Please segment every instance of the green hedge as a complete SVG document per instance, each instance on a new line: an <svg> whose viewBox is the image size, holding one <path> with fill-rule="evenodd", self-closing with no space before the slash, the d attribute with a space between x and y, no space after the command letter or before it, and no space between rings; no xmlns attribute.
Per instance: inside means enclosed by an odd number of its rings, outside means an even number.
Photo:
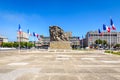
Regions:
<svg viewBox="0 0 120 80"><path fill-rule="evenodd" d="M120 55L120 51L116 52L108 50L106 50L105 53L110 53L118 55Z"/></svg>
<svg viewBox="0 0 120 80"><path fill-rule="evenodd" d="M4 47L13 47L18 48L19 46L19 42L3 42L1 46ZM34 46L34 44L30 42L20 42L20 47L23 48L30 48Z"/></svg>
<svg viewBox="0 0 120 80"><path fill-rule="evenodd" d="M105 53L113 53L113 51L107 50L106 49Z"/></svg>
<svg viewBox="0 0 120 80"><path fill-rule="evenodd" d="M120 55L120 52L113 52L113 54L115 54Z"/></svg>

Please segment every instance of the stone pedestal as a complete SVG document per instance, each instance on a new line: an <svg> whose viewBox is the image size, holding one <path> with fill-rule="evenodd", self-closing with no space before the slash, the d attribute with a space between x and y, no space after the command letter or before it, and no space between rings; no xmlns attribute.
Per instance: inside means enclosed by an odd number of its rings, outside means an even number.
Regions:
<svg viewBox="0 0 120 80"><path fill-rule="evenodd" d="M50 49L72 49L69 41L53 41L51 42L50 43Z"/></svg>

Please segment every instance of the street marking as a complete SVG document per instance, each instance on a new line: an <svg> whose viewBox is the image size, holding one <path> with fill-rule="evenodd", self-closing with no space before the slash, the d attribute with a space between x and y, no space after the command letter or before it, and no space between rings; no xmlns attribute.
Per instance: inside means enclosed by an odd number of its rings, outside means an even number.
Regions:
<svg viewBox="0 0 120 80"><path fill-rule="evenodd" d="M30 63L20 62L18 63L13 63L7 64L11 66L14 65L26 65Z"/></svg>
<svg viewBox="0 0 120 80"><path fill-rule="evenodd" d="M81 60L96 60L93 58L81 58Z"/></svg>
<svg viewBox="0 0 120 80"><path fill-rule="evenodd" d="M57 57L73 57L70 55L57 55Z"/></svg>
<svg viewBox="0 0 120 80"><path fill-rule="evenodd" d="M102 61L100 62L109 63L120 63L120 61Z"/></svg>
<svg viewBox="0 0 120 80"><path fill-rule="evenodd" d="M56 60L69 60L69 58L56 58Z"/></svg>

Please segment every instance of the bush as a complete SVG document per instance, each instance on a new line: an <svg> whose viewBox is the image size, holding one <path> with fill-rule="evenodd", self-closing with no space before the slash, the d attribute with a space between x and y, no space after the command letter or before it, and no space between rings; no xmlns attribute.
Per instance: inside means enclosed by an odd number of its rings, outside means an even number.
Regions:
<svg viewBox="0 0 120 80"><path fill-rule="evenodd" d="M110 50L106 50L108 51L105 51L105 53L111 53L113 54L120 55L120 52L114 52L112 51L110 52Z"/></svg>
<svg viewBox="0 0 120 80"><path fill-rule="evenodd" d="M15 48L19 47L19 43L18 42L14 42L13 44L13 48L14 46Z"/></svg>
<svg viewBox="0 0 120 80"><path fill-rule="evenodd" d="M115 54L120 55L120 52L113 52L113 54Z"/></svg>
<svg viewBox="0 0 120 80"><path fill-rule="evenodd" d="M105 53L113 53L113 51L107 50L106 49Z"/></svg>
<svg viewBox="0 0 120 80"><path fill-rule="evenodd" d="M13 44L15 43L9 42L3 42L2 45L2 47L13 47Z"/></svg>
<svg viewBox="0 0 120 80"><path fill-rule="evenodd" d="M4 47L11 47L18 48L19 46L19 42L3 42L1 46ZM27 42L20 42L20 47L23 48L30 48L34 46L33 43Z"/></svg>

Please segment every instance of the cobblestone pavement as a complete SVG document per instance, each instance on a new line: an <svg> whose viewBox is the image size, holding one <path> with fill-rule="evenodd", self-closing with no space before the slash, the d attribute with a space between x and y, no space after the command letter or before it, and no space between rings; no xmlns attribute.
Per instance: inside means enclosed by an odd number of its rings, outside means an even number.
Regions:
<svg viewBox="0 0 120 80"><path fill-rule="evenodd" d="M95 51L91 52L87 51L78 52L74 51L70 52L56 52L38 51L29 51L31 52L24 51L18 52L20 51L0 51L0 80L120 80L120 56L113 55L107 54L103 54L103 52Z"/></svg>

